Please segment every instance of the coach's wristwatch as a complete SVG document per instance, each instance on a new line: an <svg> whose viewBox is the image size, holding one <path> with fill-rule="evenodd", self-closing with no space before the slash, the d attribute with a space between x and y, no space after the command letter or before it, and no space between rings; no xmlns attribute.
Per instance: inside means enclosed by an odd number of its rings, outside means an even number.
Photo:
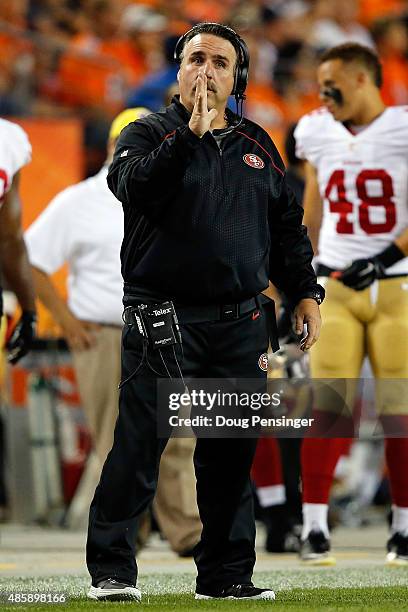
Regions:
<svg viewBox="0 0 408 612"><path fill-rule="evenodd" d="M312 290L307 291L301 295L300 299L314 299L317 303L319 305L322 303L325 297L325 292L324 288L320 285L316 285L315 288L311 289Z"/></svg>

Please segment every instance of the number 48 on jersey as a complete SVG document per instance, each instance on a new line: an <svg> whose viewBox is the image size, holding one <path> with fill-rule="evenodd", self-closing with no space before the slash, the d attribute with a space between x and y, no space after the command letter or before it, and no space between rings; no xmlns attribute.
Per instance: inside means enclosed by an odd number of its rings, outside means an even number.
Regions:
<svg viewBox="0 0 408 612"><path fill-rule="evenodd" d="M364 169L356 176L357 210L354 221L350 218L353 211L353 204L347 197L345 185L345 169L339 169L332 172L325 190L325 196L329 203L330 212L339 214L336 230L338 234L355 234L357 222L365 234L389 233L396 224L396 207L393 199L394 193L393 185L391 176L384 169ZM374 223L370 218L370 209L378 209L379 207L383 209L383 221ZM380 195L373 196L368 193L368 181L377 181L381 189Z"/></svg>

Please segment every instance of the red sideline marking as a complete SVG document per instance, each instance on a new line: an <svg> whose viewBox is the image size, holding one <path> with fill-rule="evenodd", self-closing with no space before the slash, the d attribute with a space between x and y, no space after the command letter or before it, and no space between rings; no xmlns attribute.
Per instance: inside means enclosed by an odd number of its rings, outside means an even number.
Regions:
<svg viewBox="0 0 408 612"><path fill-rule="evenodd" d="M237 132L250 140L256 143L268 156L274 168L283 176L284 176L284 172L278 167L275 165L271 155L270 154L258 141L250 137L246 134L242 132Z"/></svg>

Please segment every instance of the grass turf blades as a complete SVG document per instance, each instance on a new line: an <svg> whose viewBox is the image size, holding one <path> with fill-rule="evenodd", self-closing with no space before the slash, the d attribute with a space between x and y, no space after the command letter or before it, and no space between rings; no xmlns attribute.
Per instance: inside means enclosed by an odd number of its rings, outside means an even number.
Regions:
<svg viewBox="0 0 408 612"><path fill-rule="evenodd" d="M39 611L55 609L88 611L106 609L113 610L134 607L156 611L180 609L185 610L253 610L270 607L276 612L304 610L324 610L328 612L340 610L386 610L408 610L408 570L404 568L373 568L328 570L315 568L309 571L271 572L257 572L254 579L256 586L273 588L276 592L276 601L232 601L226 600L194 601L194 581L191 574L153 574L141 579L138 585L142 591L142 603L118 603L94 602L84 597L90 581L84 576L52 577L40 579L24 579L4 577L1 580L2 601L0 605L2 612L21 610ZM68 600L66 604L9 604L5 599L5 593L34 592L66 593Z"/></svg>

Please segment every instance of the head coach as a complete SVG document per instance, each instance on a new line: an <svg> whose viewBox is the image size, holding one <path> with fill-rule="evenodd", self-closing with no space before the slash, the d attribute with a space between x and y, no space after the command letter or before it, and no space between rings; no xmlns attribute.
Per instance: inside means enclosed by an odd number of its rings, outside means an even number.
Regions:
<svg viewBox="0 0 408 612"><path fill-rule="evenodd" d="M134 544L138 518L154 496L160 455L167 441L157 438L156 382L158 377L247 378L267 377L261 356L267 351L271 328L261 294L270 280L289 297L295 307L296 331L301 334L305 323L308 331L302 345L307 350L317 339L320 326L319 304L324 295L311 266L313 252L302 222L302 211L286 186L284 165L272 141L261 127L242 117L242 102L248 78L249 56L245 42L231 29L220 24L202 23L190 29L178 42L174 53L180 64L178 76L180 93L163 112L155 113L127 126L120 135L107 180L111 190L124 206L124 237L121 254L124 283L125 326L122 339L122 382L113 448L108 456L91 506L87 547L87 565L93 581L88 596L94 599L139 599ZM197 569L196 599L225 598L275 599L272 589L256 589L251 582L255 558L255 531L249 487L249 473L256 446L256 438L203 438L197 440L194 460L197 482L197 499L203 526L202 537L194 552ZM225 107L231 92L237 100L237 115Z"/></svg>

